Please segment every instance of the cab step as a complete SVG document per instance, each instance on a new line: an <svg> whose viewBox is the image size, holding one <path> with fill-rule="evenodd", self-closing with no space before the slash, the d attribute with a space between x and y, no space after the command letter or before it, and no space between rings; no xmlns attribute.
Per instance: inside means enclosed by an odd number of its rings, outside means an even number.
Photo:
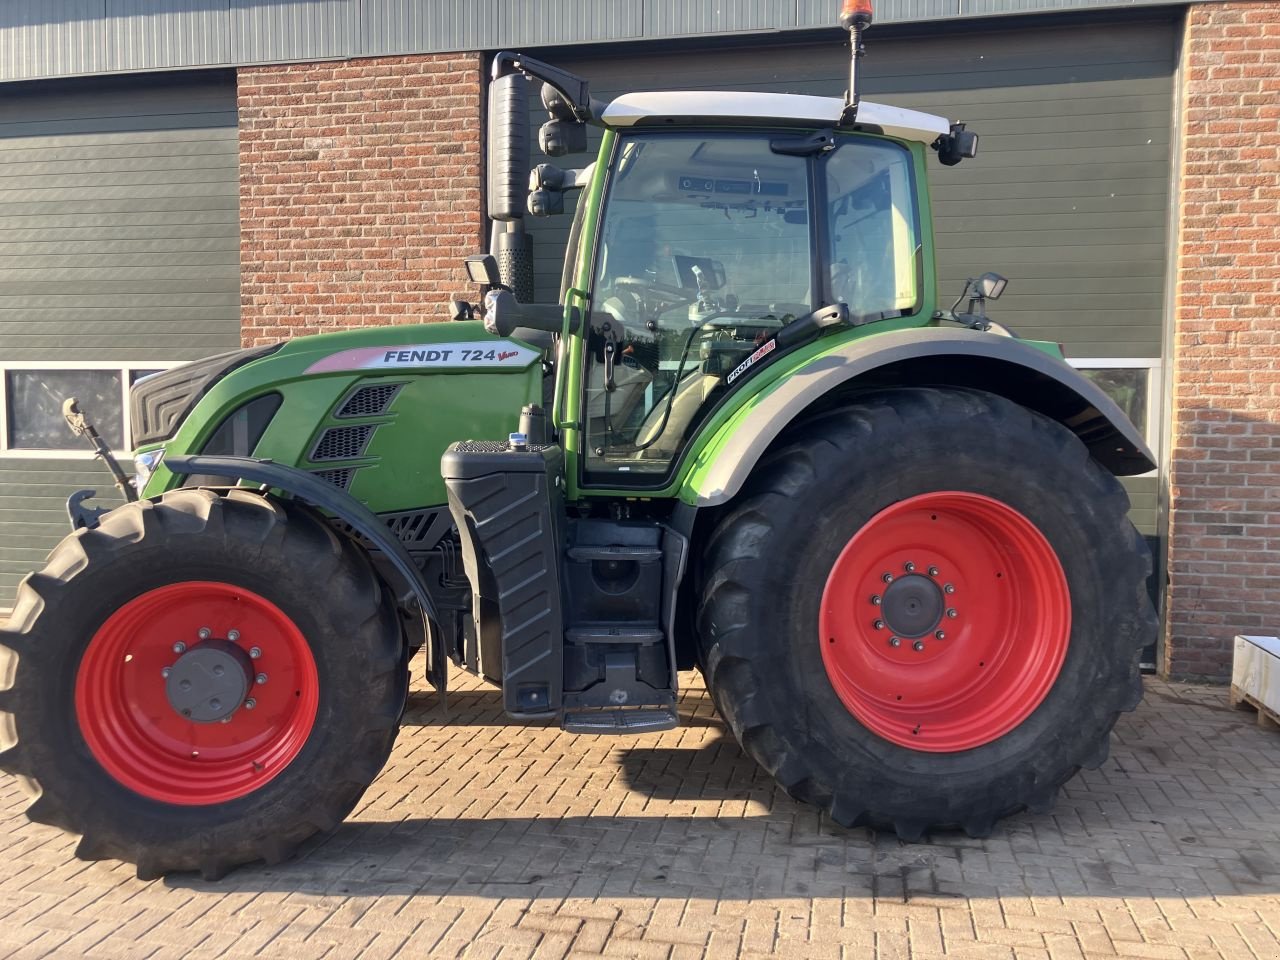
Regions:
<svg viewBox="0 0 1280 960"><path fill-rule="evenodd" d="M566 552L569 560L576 563L599 561L629 561L641 563L649 563L660 562L663 558L662 548L656 546L621 544L590 544L570 547Z"/></svg>
<svg viewBox="0 0 1280 960"><path fill-rule="evenodd" d="M657 626L634 626L618 624L591 624L571 627L566 632L566 639L572 644L583 644L596 643L648 645L662 643L665 639L665 633Z"/></svg>
<svg viewBox="0 0 1280 960"><path fill-rule="evenodd" d="M562 716L561 727L568 732L582 734L630 735L657 732L674 729L679 725L677 712L673 707L662 707L583 709L566 711Z"/></svg>

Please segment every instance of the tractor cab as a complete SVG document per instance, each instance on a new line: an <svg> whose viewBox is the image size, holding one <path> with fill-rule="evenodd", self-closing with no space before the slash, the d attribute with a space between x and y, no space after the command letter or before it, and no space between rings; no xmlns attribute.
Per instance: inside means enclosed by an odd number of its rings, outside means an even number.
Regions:
<svg viewBox="0 0 1280 960"><path fill-rule="evenodd" d="M845 99L785 94L693 91L626 94L607 104L591 98L584 80L516 53L496 56L490 98L490 215L495 224L492 260L475 271L487 293L481 312L490 331L505 336L536 329L561 336L553 427L559 430L574 490L667 489L700 427L779 360L833 329L885 331L936 323L933 254L924 163L932 149L948 164L976 153L977 135L938 116L857 99L855 70ZM524 219L564 211L566 194L580 191L558 304L533 304L524 279L532 274ZM604 128L597 160L576 170L540 163L526 179L529 81L539 82L549 118L539 131L539 144L553 158L586 147L586 124ZM861 53L860 35L855 34L853 64Z"/></svg>

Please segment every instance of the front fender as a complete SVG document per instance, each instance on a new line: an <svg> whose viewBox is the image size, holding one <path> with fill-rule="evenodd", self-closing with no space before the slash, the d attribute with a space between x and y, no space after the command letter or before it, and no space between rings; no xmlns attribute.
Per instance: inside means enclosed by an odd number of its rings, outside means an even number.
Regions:
<svg viewBox="0 0 1280 960"><path fill-rule="evenodd" d="M164 461L169 471L179 476L202 475L237 478L280 490L327 512L341 520L384 553L418 601L426 623L430 653L428 672L432 683L443 696L446 691L447 670L443 634L433 599L423 575L402 543L378 517L352 496L308 472L268 460L225 456L196 456L169 456Z"/></svg>
<svg viewBox="0 0 1280 960"><path fill-rule="evenodd" d="M1142 474L1155 468L1154 456L1125 414L1100 388L1063 361L1019 340L977 331L912 328L853 340L804 364L721 426L681 488L680 500L700 508L725 503L739 491L762 454L786 427L833 392L892 386L965 387L995 393L1060 422L1078 436L1098 462L1118 476Z"/></svg>

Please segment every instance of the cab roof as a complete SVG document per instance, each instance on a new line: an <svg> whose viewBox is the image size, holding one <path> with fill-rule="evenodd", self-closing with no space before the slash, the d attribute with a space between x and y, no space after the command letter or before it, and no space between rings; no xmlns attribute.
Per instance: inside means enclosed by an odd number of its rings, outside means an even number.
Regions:
<svg viewBox="0 0 1280 960"><path fill-rule="evenodd" d="M615 128L692 123L740 123L759 122L774 125L803 126L838 126L846 103L839 98L759 92L723 91L630 92L610 102L599 119L607 126ZM950 123L944 118L922 112L861 100L858 107L856 127L903 139L932 143L938 136L950 133Z"/></svg>

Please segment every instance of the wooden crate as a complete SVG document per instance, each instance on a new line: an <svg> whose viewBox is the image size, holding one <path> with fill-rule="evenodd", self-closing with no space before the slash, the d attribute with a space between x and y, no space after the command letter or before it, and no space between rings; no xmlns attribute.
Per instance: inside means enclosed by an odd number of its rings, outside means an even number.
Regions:
<svg viewBox="0 0 1280 960"><path fill-rule="evenodd" d="M1229 697L1232 706L1241 709L1251 708L1257 711L1258 726L1280 729L1280 638L1238 635L1235 639L1232 680Z"/></svg>

